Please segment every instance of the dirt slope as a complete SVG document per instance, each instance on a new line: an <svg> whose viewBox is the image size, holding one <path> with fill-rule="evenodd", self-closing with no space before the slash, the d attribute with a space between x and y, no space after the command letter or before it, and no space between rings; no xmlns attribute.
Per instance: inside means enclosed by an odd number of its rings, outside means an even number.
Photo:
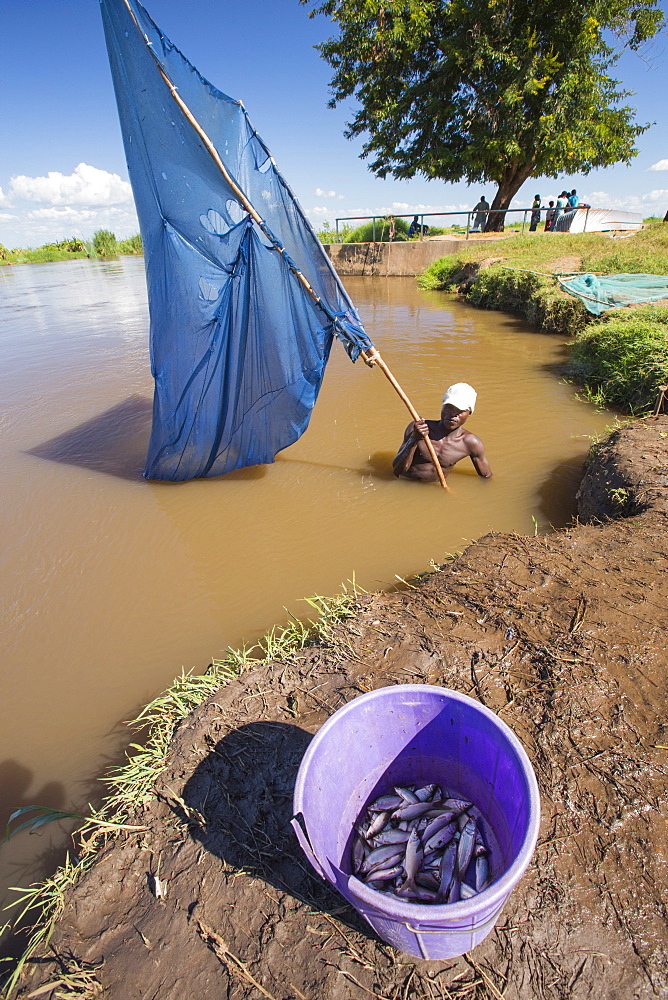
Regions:
<svg viewBox="0 0 668 1000"><path fill-rule="evenodd" d="M667 752L654 744L668 745L666 637L668 633L668 416L640 421L614 434L584 477L580 498L581 519L594 522L546 537L491 534L472 544L462 556L407 592L363 599L357 616L337 626L331 645L306 650L289 661L256 669L223 688L180 726L156 799L142 814L149 833L129 836L111 845L71 893L48 952L21 984L24 997L60 972L88 969L89 995L100 989L109 1000L207 998L345 1000L476 997L528 1000L668 998ZM415 960L379 942L342 898L313 875L289 828L295 774L310 736L335 709L363 691L406 681L444 685L481 699L517 732L535 766L542 797L542 827L534 860L487 940L466 956L446 963ZM156 899L155 872L167 894Z"/></svg>

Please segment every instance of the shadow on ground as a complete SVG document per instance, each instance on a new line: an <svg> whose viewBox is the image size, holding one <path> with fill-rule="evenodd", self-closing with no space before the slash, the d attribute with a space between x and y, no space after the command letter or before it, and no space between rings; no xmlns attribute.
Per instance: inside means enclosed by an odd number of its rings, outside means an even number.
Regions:
<svg viewBox="0 0 668 1000"><path fill-rule="evenodd" d="M172 802L172 807L189 826L191 836L226 865L260 879L316 909L336 916L351 927L375 939L370 927L337 892L313 872L296 839L291 827L293 794L300 763L313 736L296 726L279 722L258 722L239 727L218 741L185 784L180 803Z"/></svg>

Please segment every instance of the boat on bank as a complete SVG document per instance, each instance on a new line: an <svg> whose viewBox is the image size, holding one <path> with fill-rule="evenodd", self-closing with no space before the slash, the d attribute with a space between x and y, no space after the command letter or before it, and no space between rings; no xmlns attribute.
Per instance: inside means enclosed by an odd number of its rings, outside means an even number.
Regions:
<svg viewBox="0 0 668 1000"><path fill-rule="evenodd" d="M643 228L643 217L638 213L620 211L609 209L597 209L580 207L564 213L559 217L553 227L553 231L576 233L586 232L635 231Z"/></svg>

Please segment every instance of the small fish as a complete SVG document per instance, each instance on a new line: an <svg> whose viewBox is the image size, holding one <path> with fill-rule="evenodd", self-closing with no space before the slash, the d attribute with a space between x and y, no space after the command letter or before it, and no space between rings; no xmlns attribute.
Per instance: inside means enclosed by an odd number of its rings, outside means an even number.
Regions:
<svg viewBox="0 0 668 1000"><path fill-rule="evenodd" d="M435 784L430 784L416 790L415 793L417 800L422 802L429 801L434 801L434 795L438 786Z"/></svg>
<svg viewBox="0 0 668 1000"><path fill-rule="evenodd" d="M406 843L409 838L409 832L393 828L382 831L374 837L374 847L383 846L385 845Z"/></svg>
<svg viewBox="0 0 668 1000"><path fill-rule="evenodd" d="M424 855L419 836L414 829L410 834L406 847L406 851L404 865L408 881L413 881L422 863Z"/></svg>
<svg viewBox="0 0 668 1000"><path fill-rule="evenodd" d="M454 877L451 882L450 887L447 898L447 903L454 903L460 901L460 891L461 887L460 882L458 878Z"/></svg>
<svg viewBox="0 0 668 1000"><path fill-rule="evenodd" d="M406 848L406 852L404 862L404 869L406 874L406 878L398 892L402 895L417 895L417 887L415 883L416 876L421 866L423 858L423 853L419 836L415 830L412 830Z"/></svg>
<svg viewBox="0 0 668 1000"><path fill-rule="evenodd" d="M486 855L481 854L476 858L475 869L476 892L480 892L486 888L490 881L489 874L489 862Z"/></svg>
<svg viewBox="0 0 668 1000"><path fill-rule="evenodd" d="M390 860L402 856L404 852L404 844L399 845L389 845L380 847L375 849L366 857L362 871L366 874L370 873L375 869L382 867L387 867Z"/></svg>
<svg viewBox="0 0 668 1000"><path fill-rule="evenodd" d="M435 892L438 892L440 885L438 878L431 874L422 870L416 875L416 883L417 885Z"/></svg>
<svg viewBox="0 0 668 1000"><path fill-rule="evenodd" d="M441 859L440 868L440 877L439 902L446 902L451 884L454 875L457 855L457 843L453 840L445 849Z"/></svg>
<svg viewBox="0 0 668 1000"><path fill-rule="evenodd" d="M439 830L426 841L423 839L425 853L429 853L433 851L437 851L443 848L453 839L455 831L455 824L451 823Z"/></svg>
<svg viewBox="0 0 668 1000"><path fill-rule="evenodd" d="M375 881L383 883L387 881L390 881L398 876L403 874L403 865L399 864L389 868L380 868L372 873L367 880L367 884L370 884L370 882Z"/></svg>
<svg viewBox="0 0 668 1000"><path fill-rule="evenodd" d="M448 798L443 803L443 807L452 809L459 813L467 811L473 805L470 801L454 798Z"/></svg>
<svg viewBox="0 0 668 1000"><path fill-rule="evenodd" d="M416 795L411 789L399 786L395 786L395 793L402 798L404 802L411 803L416 803L419 801Z"/></svg>
<svg viewBox="0 0 668 1000"><path fill-rule="evenodd" d="M474 857L478 858L482 855L488 854L488 850L484 843L480 829L477 826L475 840Z"/></svg>
<svg viewBox="0 0 668 1000"><path fill-rule="evenodd" d="M389 794L381 796L370 805L367 807L369 812L382 812L395 809L402 804L405 800L398 795Z"/></svg>
<svg viewBox="0 0 668 1000"><path fill-rule="evenodd" d="M427 824L424 832L423 839L427 840L440 830L451 822L455 818L456 814L451 810L445 810L433 818L429 819L429 813L426 814Z"/></svg>
<svg viewBox="0 0 668 1000"><path fill-rule="evenodd" d="M466 900L473 897L473 896L477 895L477 890L473 888L466 882L462 882L460 885L460 897L462 900Z"/></svg>
<svg viewBox="0 0 668 1000"><path fill-rule="evenodd" d="M457 868L459 880L463 879L471 859L475 844L475 837L476 825L475 820L469 819L461 833L458 847L457 858Z"/></svg>
<svg viewBox="0 0 668 1000"><path fill-rule="evenodd" d="M356 874L360 873L364 864L366 853L364 841L360 838L356 838L353 844L352 851L352 861L353 873Z"/></svg>
<svg viewBox="0 0 668 1000"><path fill-rule="evenodd" d="M412 896L422 902L426 902L431 903L436 902L437 894L434 892L420 886L416 885L410 893Z"/></svg>
<svg viewBox="0 0 668 1000"><path fill-rule="evenodd" d="M365 837L368 841L372 839L385 828L388 822L391 814L389 811L384 811L376 814L370 825L364 834Z"/></svg>
<svg viewBox="0 0 668 1000"><path fill-rule="evenodd" d="M431 808L431 803L416 802L405 804L397 809L392 814L392 818L402 820L410 820L422 815Z"/></svg>

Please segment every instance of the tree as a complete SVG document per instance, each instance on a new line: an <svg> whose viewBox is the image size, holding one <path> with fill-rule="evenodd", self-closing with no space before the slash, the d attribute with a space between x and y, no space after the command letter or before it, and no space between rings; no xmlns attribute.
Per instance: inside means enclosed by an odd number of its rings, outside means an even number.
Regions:
<svg viewBox="0 0 668 1000"><path fill-rule="evenodd" d="M523 183L531 176L587 173L593 168L629 160L638 153L634 140L650 126L634 122L634 109L621 103L630 94L607 74L624 45L636 50L665 25L655 0L449 0L326 0L309 13L328 15L341 32L317 47L333 68L331 107L354 95L359 103L345 134L349 138L367 134L361 156L369 158L369 168L380 177L410 178L417 174L446 181L494 182L499 186L491 208L505 210ZM502 229L504 215L492 212L486 229Z"/></svg>

